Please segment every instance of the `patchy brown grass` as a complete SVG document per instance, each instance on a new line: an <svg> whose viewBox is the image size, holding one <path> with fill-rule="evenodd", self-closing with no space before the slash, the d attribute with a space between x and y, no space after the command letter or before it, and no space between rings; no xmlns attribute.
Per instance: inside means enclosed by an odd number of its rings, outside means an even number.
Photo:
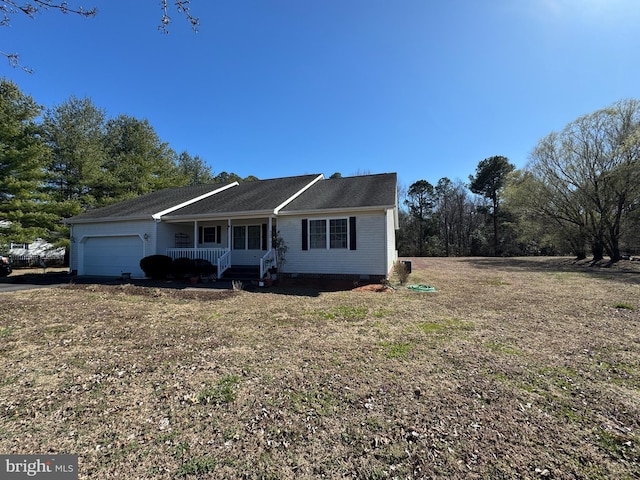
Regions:
<svg viewBox="0 0 640 480"><path fill-rule="evenodd" d="M398 286L391 293L276 288L252 293L179 290L125 286L75 286L2 294L0 314L0 453L74 453L80 456L80 478L174 479L423 478L480 478L632 479L640 472L640 275L630 262L609 268L592 267L560 258L526 259L415 259L408 282L435 285L436 293L420 293Z"/></svg>

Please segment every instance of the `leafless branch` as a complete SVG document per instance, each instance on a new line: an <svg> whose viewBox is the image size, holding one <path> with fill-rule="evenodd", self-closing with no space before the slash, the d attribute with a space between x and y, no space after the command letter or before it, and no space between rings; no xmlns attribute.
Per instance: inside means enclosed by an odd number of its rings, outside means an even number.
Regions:
<svg viewBox="0 0 640 480"><path fill-rule="evenodd" d="M183 15L191 25L194 32L198 32L199 18L193 16L190 11L190 0L175 0L175 7L177 12ZM169 24L171 23L171 19L168 13L169 8L168 5L168 0L161 0L162 15L161 22L158 28L162 33L169 34Z"/></svg>
<svg viewBox="0 0 640 480"><path fill-rule="evenodd" d="M57 2L50 0L33 0L30 2L19 2L15 0L5 0L0 3L0 10L4 18L0 22L0 26L7 26L10 22L10 15L21 12L33 19L41 10L46 10L53 9L65 14L70 13L79 15L86 18L95 17L98 10L94 7L87 10L83 6L74 7L70 7L67 1Z"/></svg>
<svg viewBox="0 0 640 480"><path fill-rule="evenodd" d="M68 1L64 0L0 0L0 27L6 26L10 26L12 17L17 14L24 14L31 18L35 18L35 16L43 11L52 9L65 14L73 14L88 18L97 16L97 8L93 7L86 10L83 6L70 6ZM174 7L178 14L183 15L190 24L194 32L198 32L199 18L192 16L190 9L190 0L175 0ZM162 15L161 20L161 24L157 27L163 33L168 34L170 21L168 0L161 0ZM0 51L0 55L4 56L8 59L9 65L15 68L19 68L28 73L33 73L33 70L20 64L18 53L8 53Z"/></svg>
<svg viewBox="0 0 640 480"><path fill-rule="evenodd" d="M5 51L0 51L0 55L5 56L8 60L10 66L14 68L19 68L25 72L30 74L33 73L33 70L27 67L20 64L19 59L19 55L16 53L12 53L12 54L4 52Z"/></svg>
<svg viewBox="0 0 640 480"><path fill-rule="evenodd" d="M53 9L65 14L69 13L79 15L86 18L94 17L97 13L97 9L95 7L87 10L81 6L75 7L70 7L67 1L55 2L52 0L35 0L29 1L5 0L0 2L0 27L6 26L10 26L12 16L16 14L22 13L31 18L35 18L35 16L43 10ZM10 66L14 68L19 68L28 73L33 73L32 69L21 64L17 53L9 53L0 51L0 55L5 56L8 60Z"/></svg>

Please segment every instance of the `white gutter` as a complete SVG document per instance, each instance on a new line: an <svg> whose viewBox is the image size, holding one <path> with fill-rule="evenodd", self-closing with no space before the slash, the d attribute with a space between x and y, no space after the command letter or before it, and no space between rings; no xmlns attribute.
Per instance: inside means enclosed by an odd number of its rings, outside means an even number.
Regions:
<svg viewBox="0 0 640 480"><path fill-rule="evenodd" d="M174 206L152 215L152 218L157 221L160 221L161 217L167 214L189 205L190 205L232 187L240 185L237 181L236 181L217 189L197 197L189 200L178 205Z"/></svg>
<svg viewBox="0 0 640 480"><path fill-rule="evenodd" d="M377 211L384 211L395 208L395 207L387 205L372 205L374 206L358 207L341 207L320 209L288 211L279 215L288 216L311 215L332 215L341 212L353 213Z"/></svg>
<svg viewBox="0 0 640 480"><path fill-rule="evenodd" d="M286 200L281 204L274 209L273 214L278 215L280 210L290 203L298 197L312 186L319 181L324 179L324 175L320 174L318 177L313 180L307 185Z"/></svg>

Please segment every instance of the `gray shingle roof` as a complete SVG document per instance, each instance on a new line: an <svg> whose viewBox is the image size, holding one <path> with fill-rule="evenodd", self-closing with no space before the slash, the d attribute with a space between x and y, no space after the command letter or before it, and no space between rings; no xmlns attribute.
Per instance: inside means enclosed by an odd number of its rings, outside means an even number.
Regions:
<svg viewBox="0 0 640 480"><path fill-rule="evenodd" d="M195 217L211 215L229 215L245 213L265 214L272 212L286 201L316 180L321 174L299 176L244 182L166 214L162 218L173 219L181 217ZM287 214L302 212L342 209L357 209L379 207L395 207L397 200L396 196L397 178L395 173L327 179L317 181L301 195L285 206L280 212ZM67 220L69 224L86 222L113 221L123 219L146 218L218 189L228 184L202 185L165 189L105 207L89 211Z"/></svg>
<svg viewBox="0 0 640 480"><path fill-rule="evenodd" d="M90 210L67 220L67 223L81 223L85 221L108 219L113 220L124 218L144 218L202 195L221 187L226 184L217 184L213 185L200 185L165 189L147 194L142 196L97 209Z"/></svg>
<svg viewBox="0 0 640 480"><path fill-rule="evenodd" d="M324 210L378 207L392 207L396 205L396 197L397 177L395 173L381 174L327 179L316 183L302 195L282 209L281 213L305 212L316 210Z"/></svg>
<svg viewBox="0 0 640 480"><path fill-rule="evenodd" d="M305 187L321 174L308 175L262 180L241 183L237 186L170 213L167 217L188 216L195 216L211 214L229 214L245 212L271 212L285 201Z"/></svg>

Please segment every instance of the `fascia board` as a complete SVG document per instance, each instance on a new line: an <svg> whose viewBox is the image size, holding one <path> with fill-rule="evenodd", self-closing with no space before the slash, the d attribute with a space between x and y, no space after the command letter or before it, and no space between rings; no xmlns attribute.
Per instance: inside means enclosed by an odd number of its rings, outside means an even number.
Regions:
<svg viewBox="0 0 640 480"><path fill-rule="evenodd" d="M70 218L62 220L62 223L68 225L90 224L99 223L105 223L129 221L154 220L149 214L143 216L139 215L135 216L117 217L101 217L82 219L75 219Z"/></svg>
<svg viewBox="0 0 640 480"><path fill-rule="evenodd" d="M301 189L278 206L274 209L273 214L278 215L281 209L283 208L303 193L312 186L319 181L324 179L324 175L320 174L308 184Z"/></svg>
<svg viewBox="0 0 640 480"><path fill-rule="evenodd" d="M325 209L314 209L291 211L280 212L278 216L291 216L314 215L334 214L338 213L361 212L384 211L391 208L396 208L391 205L389 206L381 205L379 206L356 207Z"/></svg>
<svg viewBox="0 0 640 480"><path fill-rule="evenodd" d="M238 185L240 184L236 181L229 184L194 198L186 201L178 205L173 206L152 215L152 218L157 221L161 220L162 217L172 212L214 195L218 193Z"/></svg>

